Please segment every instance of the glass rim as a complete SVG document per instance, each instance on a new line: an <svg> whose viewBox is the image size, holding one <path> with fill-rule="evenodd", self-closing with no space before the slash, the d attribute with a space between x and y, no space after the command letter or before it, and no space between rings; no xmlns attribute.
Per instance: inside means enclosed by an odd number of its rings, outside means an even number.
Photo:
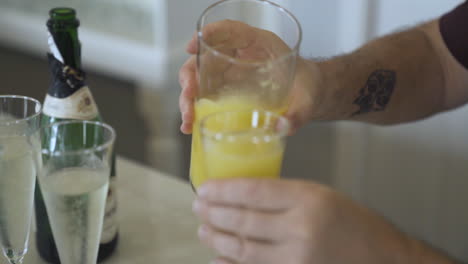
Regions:
<svg viewBox="0 0 468 264"><path fill-rule="evenodd" d="M199 18L197 22L197 35L199 43L200 43L216 56L218 56L225 59L229 62L235 64L262 65L270 63L284 60L293 56L297 56L299 52L300 45L302 41L303 35L303 31L298 19L287 9L278 4L272 2L268 0L221 0L207 7L202 13ZM291 51L285 54L273 59L269 59L264 61L258 62L250 62L237 59L233 57L220 52L214 48L204 41L202 29L202 24L207 14L211 11L218 6L231 2L238 2L240 1L248 1L255 2L259 4L268 5L274 7L282 13L286 14L294 23L297 27L298 37Z"/></svg>
<svg viewBox="0 0 468 264"><path fill-rule="evenodd" d="M282 138L287 137L291 129L291 122L285 117L281 115L271 111L260 109L245 109L247 110L229 111L223 111L210 114L202 118L199 123L199 128L202 136L206 136L214 139L218 141L228 138L229 139L235 137L240 137L249 133L250 129L243 129L239 131L229 132L215 132L205 127L205 125L209 119L213 118L219 115L224 115L236 113L255 113L255 112L264 114L266 116L272 116L284 123L284 124L277 134L276 133L269 137L278 138ZM260 127L259 129L265 129Z"/></svg>
<svg viewBox="0 0 468 264"><path fill-rule="evenodd" d="M116 134L115 129L111 126L105 123L97 121L73 120L68 121L62 121L47 125L48 126L43 126L39 129L41 137L44 130L52 128L56 126L61 126L73 124L86 124L101 127L109 131L111 135L109 139L105 139L103 143L93 147L90 147L77 150L65 150L51 151L45 148L41 147L41 152L43 155L54 156L69 155L86 154L90 154L102 151L111 147L114 143L116 138Z"/></svg>
<svg viewBox="0 0 468 264"><path fill-rule="evenodd" d="M0 122L0 126L8 126L21 124L29 121L36 118L41 115L42 111L42 104L36 99L31 97L19 95L0 95L0 100L5 99L22 99L26 101L32 102L36 104L36 107L35 112L23 118L17 119L12 121Z"/></svg>

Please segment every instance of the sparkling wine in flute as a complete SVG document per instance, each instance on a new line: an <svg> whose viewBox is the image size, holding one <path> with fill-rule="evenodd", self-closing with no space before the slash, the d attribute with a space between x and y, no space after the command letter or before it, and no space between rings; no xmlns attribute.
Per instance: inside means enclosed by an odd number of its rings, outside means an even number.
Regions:
<svg viewBox="0 0 468 264"><path fill-rule="evenodd" d="M39 150L39 145L34 146L27 137L18 136L16 137L0 137L0 235L0 239L5 255L14 257L14 255L24 255L26 251L32 212L36 172L36 167Z"/></svg>
<svg viewBox="0 0 468 264"><path fill-rule="evenodd" d="M10 264L21 264L28 249L29 234L32 215L36 176L40 168L41 161L40 148L40 140L38 135L41 105L36 99L15 95L0 95L0 245L4 255Z"/></svg>
<svg viewBox="0 0 468 264"><path fill-rule="evenodd" d="M42 189L54 237L56 241L61 262L65 264L77 263L86 264L93 264L97 257L97 253L101 232L104 214L105 201L108 190L108 180L109 170L105 169L73 168L66 168L40 177Z"/></svg>

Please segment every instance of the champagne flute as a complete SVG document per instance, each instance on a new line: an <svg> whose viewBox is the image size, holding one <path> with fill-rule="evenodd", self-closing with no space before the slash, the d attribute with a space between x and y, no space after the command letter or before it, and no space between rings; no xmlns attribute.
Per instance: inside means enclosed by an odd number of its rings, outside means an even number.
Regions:
<svg viewBox="0 0 468 264"><path fill-rule="evenodd" d="M60 260L62 264L96 264L105 208L105 202L108 191L113 144L116 136L113 128L108 125L99 122L83 121L68 121L56 123L41 128L42 140L52 144L42 147L42 167L39 174L39 182L43 195L53 235L56 242Z"/></svg>
<svg viewBox="0 0 468 264"><path fill-rule="evenodd" d="M2 247L3 253L11 264L22 263L24 257L28 249L28 244L32 212L36 176L38 168L40 155L40 142L37 134L40 124L40 120L41 104L36 100L28 97L12 95L1 95L0 98L0 242Z"/></svg>

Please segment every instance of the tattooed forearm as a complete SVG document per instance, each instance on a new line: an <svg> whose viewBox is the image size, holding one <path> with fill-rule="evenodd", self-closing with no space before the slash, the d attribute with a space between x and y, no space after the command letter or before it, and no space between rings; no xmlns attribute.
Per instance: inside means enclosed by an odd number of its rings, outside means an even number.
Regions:
<svg viewBox="0 0 468 264"><path fill-rule="evenodd" d="M360 90L359 95L354 101L353 103L359 106L359 110L354 113L353 112L353 116L373 112L377 112L384 111L386 107L390 101L395 88L397 78L396 77L396 72L389 70L377 70L371 74L369 78L364 87Z"/></svg>

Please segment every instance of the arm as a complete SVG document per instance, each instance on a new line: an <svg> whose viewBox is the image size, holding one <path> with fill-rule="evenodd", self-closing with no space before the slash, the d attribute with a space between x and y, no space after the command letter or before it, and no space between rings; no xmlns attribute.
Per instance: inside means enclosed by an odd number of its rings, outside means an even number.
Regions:
<svg viewBox="0 0 468 264"><path fill-rule="evenodd" d="M309 118L313 120L334 120L345 119L356 120L380 124L390 124L407 122L424 118L434 114L460 106L468 101L468 90L465 86L468 82L468 72L452 55L442 39L438 20L428 23L407 31L387 36L370 42L353 53L316 64L306 60L310 70L318 71L321 78L317 85L325 87L318 95L322 100L315 100L322 103L312 104Z"/></svg>

